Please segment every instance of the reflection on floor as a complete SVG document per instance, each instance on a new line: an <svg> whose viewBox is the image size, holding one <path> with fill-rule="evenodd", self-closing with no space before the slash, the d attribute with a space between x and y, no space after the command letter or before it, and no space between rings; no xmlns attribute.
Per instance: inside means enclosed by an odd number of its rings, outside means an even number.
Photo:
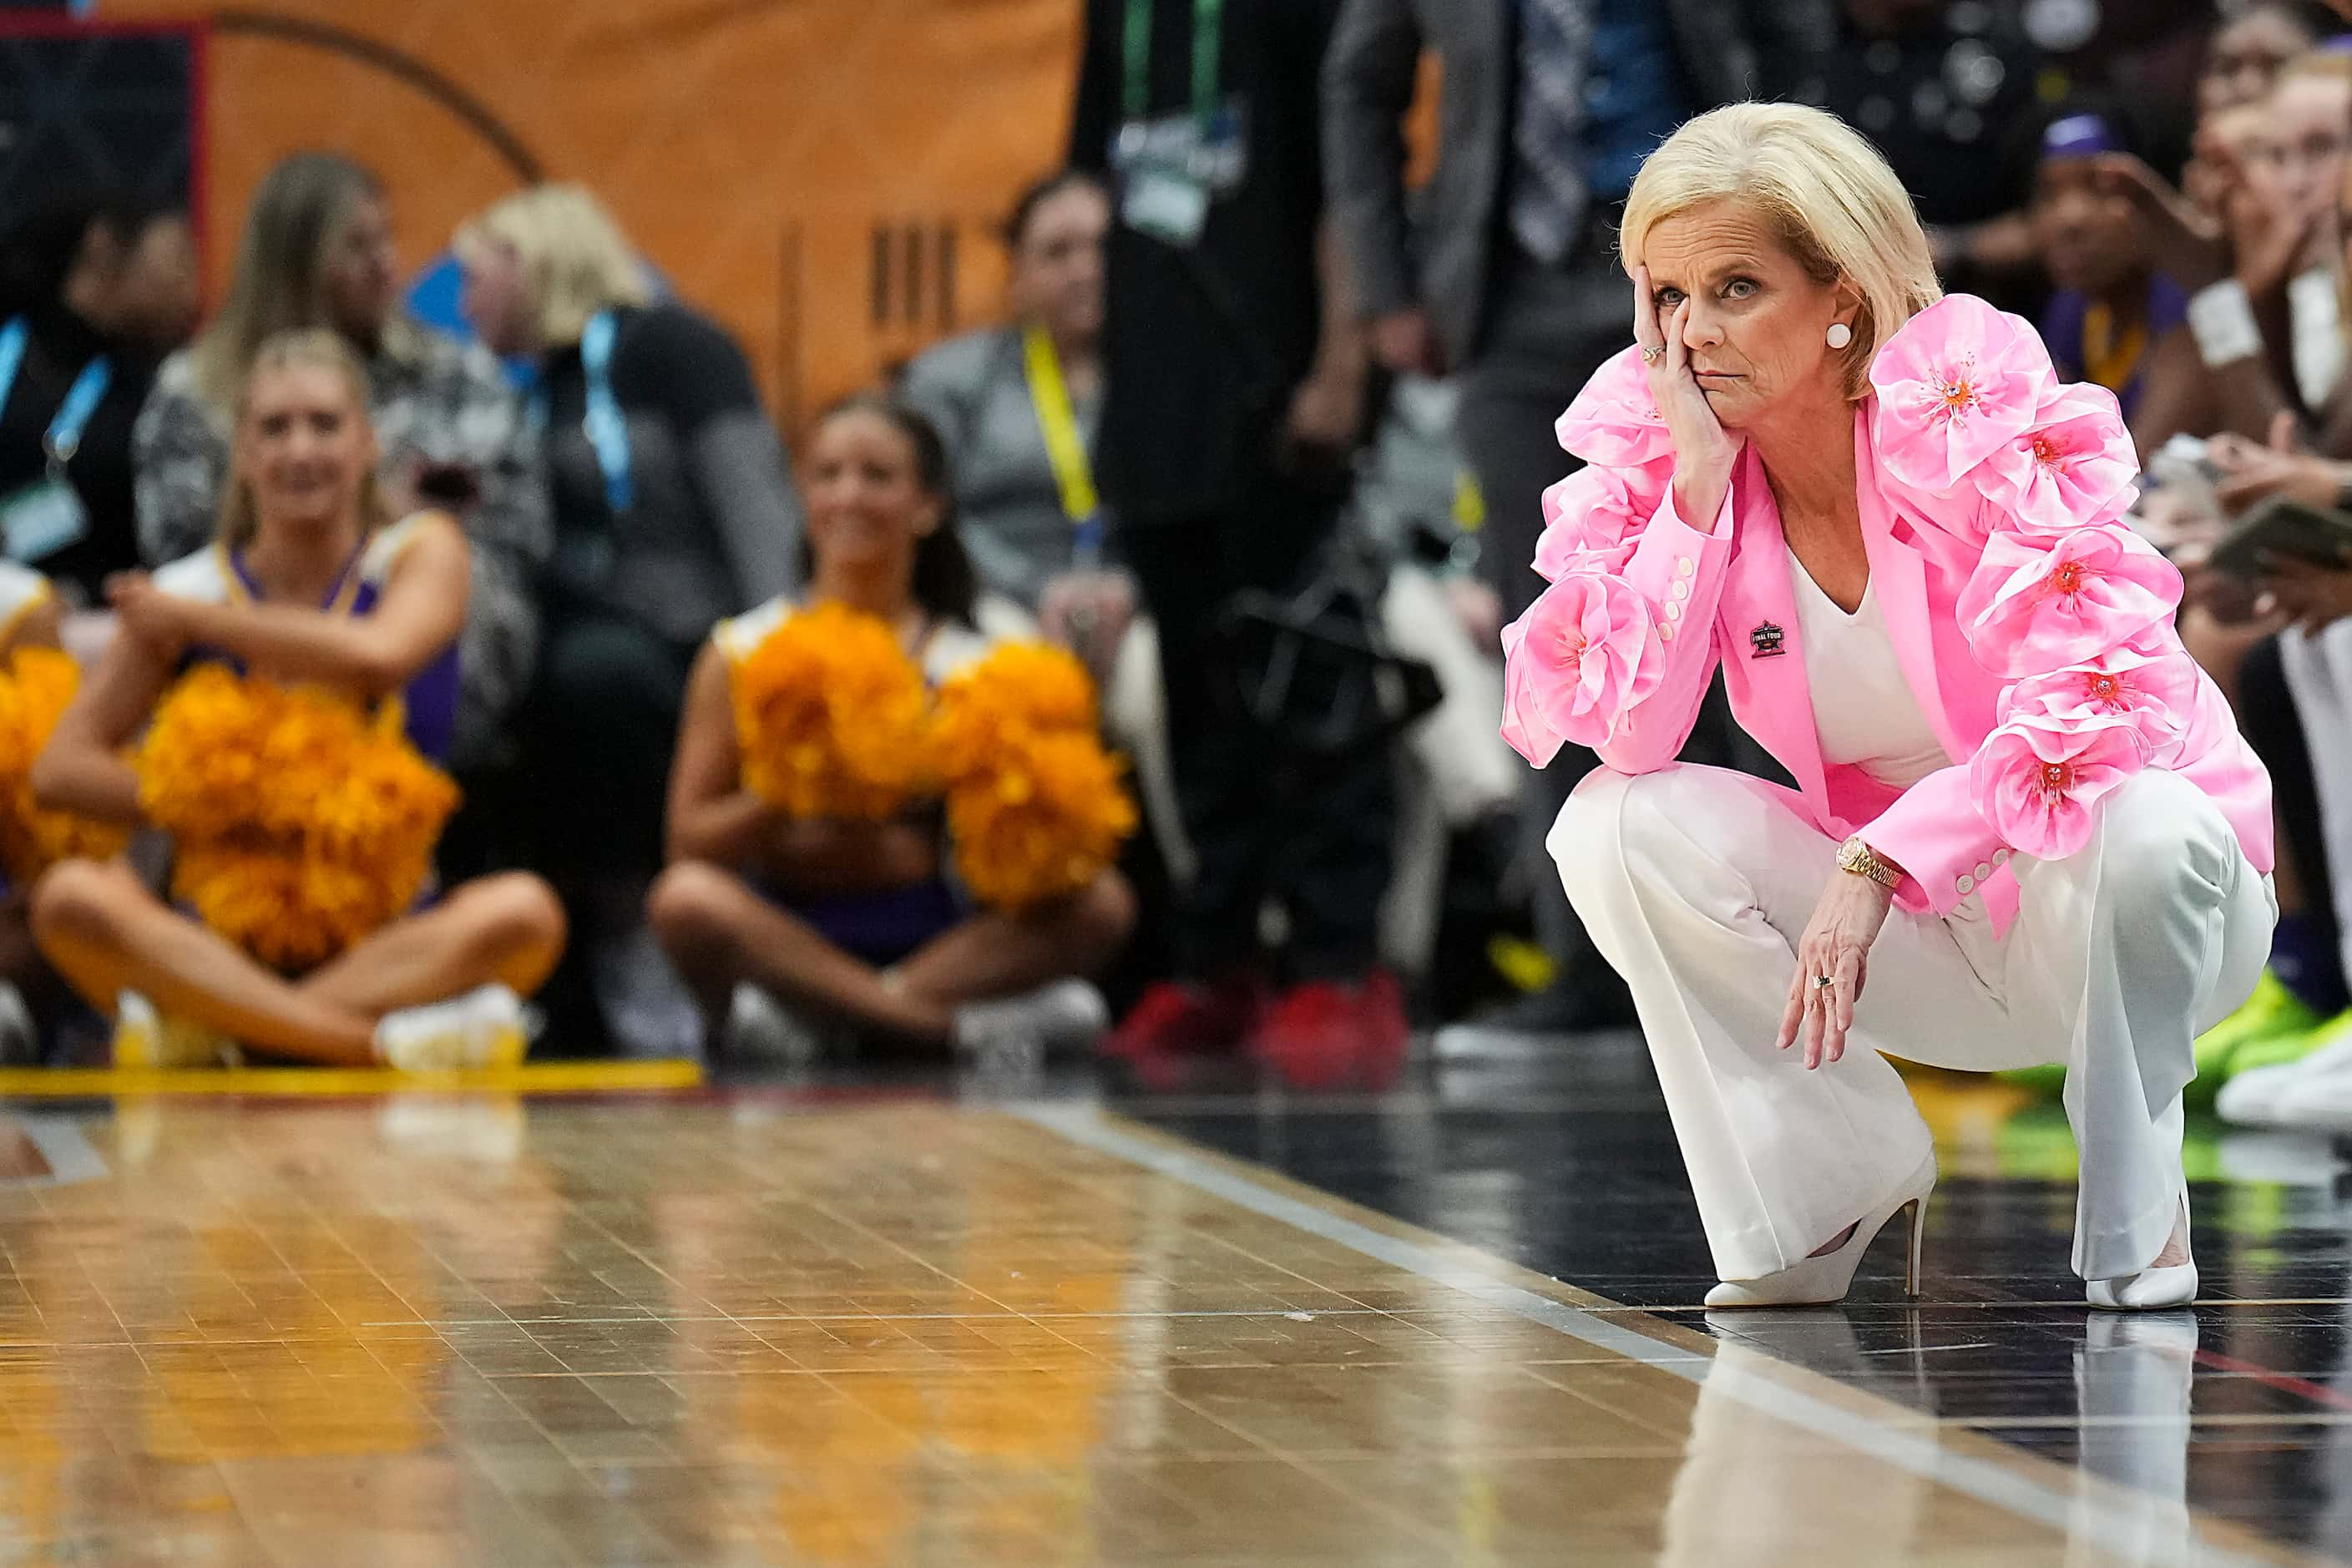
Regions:
<svg viewBox="0 0 2352 1568"><path fill-rule="evenodd" d="M1467 1239L1475 1251L1071 1102L1027 1108L762 1090L590 1102L433 1095L351 1101L152 1100L16 1113L0 1159L0 1558L68 1562L940 1564L2087 1562L2278 1560L2252 1531L2189 1516L2181 1494L2274 1536L2329 1537L2338 1310L2332 1300L2206 1311L2202 1352L2195 1318L2088 1329L2080 1311L2011 1304L2055 1297L2064 1191L2044 1179L1959 1181L1936 1234L1945 1306L1916 1315L1886 1306L1883 1279L1858 1309L1729 1323L1631 1310L1544 1277L1569 1271L1663 1306L1694 1299L1689 1220L1634 1071L1596 1049L1572 1094L1418 1095L1382 1107L1190 1102L1150 1113ZM2333 1298L2334 1274L2245 1251L2216 1275Z"/></svg>
<svg viewBox="0 0 2352 1568"><path fill-rule="evenodd" d="M2242 1133L2192 1121L2186 1149L2203 1297L2195 1310L2124 1321L2087 1315L2068 1265L2075 1152L2062 1112L1979 1079L1925 1075L1916 1089L1938 1140L1943 1173L1929 1215L1924 1301L1914 1309L1900 1298L1896 1226L1883 1239L1844 1309L1706 1314L1697 1304L1713 1276L1668 1123L1637 1039L1597 1037L1445 1062L1426 1092L1381 1104L1170 1101L1134 1109L1155 1125L1606 1297L1707 1331L1719 1344L1780 1358L1917 1414L2242 1524L2270 1540L2352 1558L2352 1168L2323 1138Z"/></svg>

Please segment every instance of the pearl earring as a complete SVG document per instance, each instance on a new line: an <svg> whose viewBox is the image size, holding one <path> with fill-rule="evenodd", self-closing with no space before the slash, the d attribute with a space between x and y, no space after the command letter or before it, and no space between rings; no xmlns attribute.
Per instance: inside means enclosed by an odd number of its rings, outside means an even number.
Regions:
<svg viewBox="0 0 2352 1568"><path fill-rule="evenodd" d="M1826 340L1828 346L1832 350L1843 350L1849 346L1853 340L1853 330L1844 322L1832 322L1827 330Z"/></svg>

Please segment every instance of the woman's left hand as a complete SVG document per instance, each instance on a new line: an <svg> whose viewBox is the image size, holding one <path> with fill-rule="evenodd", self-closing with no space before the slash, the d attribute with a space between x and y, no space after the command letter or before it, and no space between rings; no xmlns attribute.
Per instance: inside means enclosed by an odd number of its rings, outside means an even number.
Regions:
<svg viewBox="0 0 2352 1568"><path fill-rule="evenodd" d="M1839 870L1824 890L1797 949L1797 964L1776 1047L1785 1050L1802 1038L1807 1069L1840 1060L1866 976L1868 952L1887 919L1893 900L1892 890L1866 877ZM1819 976L1830 977L1835 984L1825 986L1816 984Z"/></svg>
<svg viewBox="0 0 2352 1568"><path fill-rule="evenodd" d="M187 603L157 588L147 573L133 571L115 574L105 581L106 596L124 628L152 647L175 657L190 639L190 620Z"/></svg>
<svg viewBox="0 0 2352 1568"><path fill-rule="evenodd" d="M2230 432L2216 435L2208 444L2208 458L2224 477L2216 488L2216 500L2224 511L2233 515L2272 496L2281 496L2315 508L2334 508L2337 503L2348 474L2336 464L2302 449L2294 415L2282 410L2273 420L2267 445L2260 445Z"/></svg>

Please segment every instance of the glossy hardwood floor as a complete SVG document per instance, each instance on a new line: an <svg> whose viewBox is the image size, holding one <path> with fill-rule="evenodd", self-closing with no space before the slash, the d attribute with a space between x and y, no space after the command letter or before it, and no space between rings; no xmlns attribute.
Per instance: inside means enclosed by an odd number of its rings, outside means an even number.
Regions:
<svg viewBox="0 0 2352 1568"><path fill-rule="evenodd" d="M1622 1041L1446 1065L1389 1101L1297 1101L1249 1091L1097 1106L1089 1081L960 1083L921 1070L595 1100L457 1094L319 1100L151 1098L16 1109L0 1160L0 1561L89 1563L1343 1564L2252 1562L2344 1546L2352 1481L2342 1234L2327 1149L2272 1150L2253 1172L2214 1152L2199 1191L2199 1240L2218 1299L2191 1314L2096 1322L2062 1299L2067 1191L2049 1131L1958 1093L1930 1108L1951 1144L1926 1308L1895 1303L1889 1245L1847 1310L1704 1315L1704 1258L1658 1108Z"/></svg>

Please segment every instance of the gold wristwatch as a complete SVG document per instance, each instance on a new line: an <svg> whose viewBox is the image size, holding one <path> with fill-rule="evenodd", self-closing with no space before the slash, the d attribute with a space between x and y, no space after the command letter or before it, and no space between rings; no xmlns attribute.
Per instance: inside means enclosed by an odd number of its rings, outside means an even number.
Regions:
<svg viewBox="0 0 2352 1568"><path fill-rule="evenodd" d="M1842 871L1864 877L1890 889L1897 888L1905 874L1896 867L1878 855L1857 835L1847 839L1841 847L1836 864Z"/></svg>

